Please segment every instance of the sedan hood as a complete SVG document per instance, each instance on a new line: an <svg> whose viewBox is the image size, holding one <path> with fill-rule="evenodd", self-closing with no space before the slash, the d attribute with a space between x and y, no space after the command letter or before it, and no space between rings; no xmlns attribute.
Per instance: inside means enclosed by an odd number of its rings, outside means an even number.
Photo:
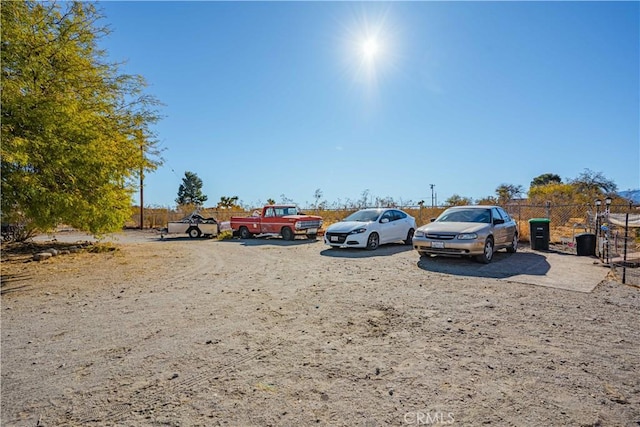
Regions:
<svg viewBox="0 0 640 427"><path fill-rule="evenodd" d="M430 233L476 233L491 226L489 224L483 223L461 222L433 222L422 227L418 230Z"/></svg>
<svg viewBox="0 0 640 427"><path fill-rule="evenodd" d="M371 224L371 222L349 221L343 221L341 222L335 223L329 226L326 231L336 233L347 233L357 228L366 227Z"/></svg>

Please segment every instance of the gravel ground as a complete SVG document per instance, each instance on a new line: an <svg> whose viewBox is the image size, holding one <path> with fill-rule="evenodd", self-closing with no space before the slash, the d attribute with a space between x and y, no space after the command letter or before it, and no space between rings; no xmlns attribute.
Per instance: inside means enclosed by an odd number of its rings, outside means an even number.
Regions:
<svg viewBox="0 0 640 427"><path fill-rule="evenodd" d="M640 289L620 284L608 275L592 292L578 292L515 282L481 274L482 264L444 258L420 259L410 247L390 244L373 251L327 249L321 241L264 239L218 241L213 239L160 238L156 232L124 232L104 251L83 251L36 262L4 245L2 257L2 426L212 426L294 426L479 425L638 426L640 420ZM491 268L508 267L528 252L499 253ZM79 237L61 232L56 238L58 248ZM41 246L50 237L36 239Z"/></svg>

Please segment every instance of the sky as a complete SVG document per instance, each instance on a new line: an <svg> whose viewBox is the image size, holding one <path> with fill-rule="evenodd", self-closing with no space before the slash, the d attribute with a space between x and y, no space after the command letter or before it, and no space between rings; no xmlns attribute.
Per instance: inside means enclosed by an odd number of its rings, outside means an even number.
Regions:
<svg viewBox="0 0 640 427"><path fill-rule="evenodd" d="M221 2L98 2L112 34L98 42L113 61L124 61L121 72L143 75L149 85L146 92L160 99L162 120L153 127L165 164L144 179L144 206L173 207L186 170L201 177L207 206L215 206L222 196L237 196L244 206L257 207L269 200L294 202L305 208L320 200L339 205L363 198L391 198L399 203L443 201L455 194L475 200L494 195L500 184L520 185L527 191L532 179L547 172L559 175L564 181L575 178L588 169L614 181L620 190L640 189L640 2Z"/></svg>

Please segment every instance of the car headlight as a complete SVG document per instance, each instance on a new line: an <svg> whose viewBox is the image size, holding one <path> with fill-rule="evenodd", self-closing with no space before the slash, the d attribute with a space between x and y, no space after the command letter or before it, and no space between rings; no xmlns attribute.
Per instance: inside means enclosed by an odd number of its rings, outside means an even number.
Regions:
<svg viewBox="0 0 640 427"><path fill-rule="evenodd" d="M358 234L366 232L366 228L359 228L354 230L353 230L347 234Z"/></svg>
<svg viewBox="0 0 640 427"><path fill-rule="evenodd" d="M415 230L414 237L417 237L424 238L426 235L424 231L417 230L416 232Z"/></svg>
<svg viewBox="0 0 640 427"><path fill-rule="evenodd" d="M459 234L457 237L458 240L473 240L478 238L478 237L477 233L461 233L463 234Z"/></svg>

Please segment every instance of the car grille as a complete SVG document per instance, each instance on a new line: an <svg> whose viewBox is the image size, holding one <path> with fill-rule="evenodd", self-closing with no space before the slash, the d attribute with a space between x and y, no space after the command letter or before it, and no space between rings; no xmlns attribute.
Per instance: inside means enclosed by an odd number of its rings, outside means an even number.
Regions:
<svg viewBox="0 0 640 427"><path fill-rule="evenodd" d="M430 248L427 250L431 253L450 254L465 254L469 252L468 250L452 248L440 248L438 249Z"/></svg>
<svg viewBox="0 0 640 427"><path fill-rule="evenodd" d="M299 221L298 224L297 228L301 229L314 228L320 228L321 224L321 220L306 220L304 221Z"/></svg>
<svg viewBox="0 0 640 427"><path fill-rule="evenodd" d="M340 244L344 243L347 237L348 233L327 233L326 236L328 242L331 243L340 243ZM337 236L337 240L335 239Z"/></svg>
<svg viewBox="0 0 640 427"><path fill-rule="evenodd" d="M426 236L428 239L439 240L453 240L456 236L458 234L450 233L427 233Z"/></svg>

